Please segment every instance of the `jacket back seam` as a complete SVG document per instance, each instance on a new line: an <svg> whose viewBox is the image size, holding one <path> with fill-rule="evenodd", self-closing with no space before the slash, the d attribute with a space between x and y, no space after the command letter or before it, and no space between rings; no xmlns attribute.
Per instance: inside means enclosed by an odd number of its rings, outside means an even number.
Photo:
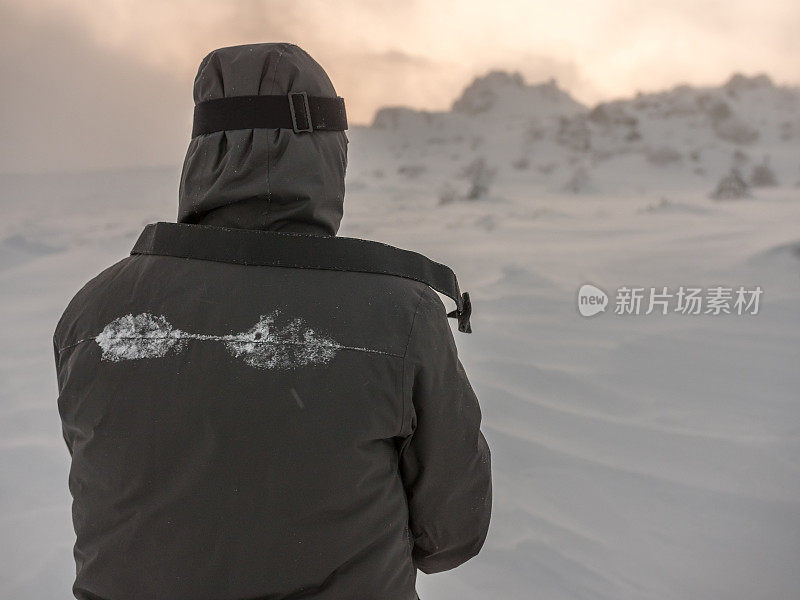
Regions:
<svg viewBox="0 0 800 600"><path fill-rule="evenodd" d="M348 350L366 353L386 355L392 357L402 359L403 355L377 349L362 347L343 345L339 345L336 350ZM62 347L58 348L59 353L74 347L84 342L96 341L94 337L79 339L75 342ZM248 342L255 344L293 345L293 342L288 342L260 341L255 340ZM125 339L152 339L145 336L125 336Z"/></svg>

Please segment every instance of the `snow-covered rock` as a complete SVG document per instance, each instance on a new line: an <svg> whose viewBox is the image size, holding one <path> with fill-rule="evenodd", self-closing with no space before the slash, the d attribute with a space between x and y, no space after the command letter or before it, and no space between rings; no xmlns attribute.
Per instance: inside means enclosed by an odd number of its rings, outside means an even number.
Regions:
<svg viewBox="0 0 800 600"><path fill-rule="evenodd" d="M671 189L695 188L699 179L706 178L706 189L715 185L711 174L748 166L752 155L770 155L771 178L764 167L748 167L750 184L756 187L796 181L800 139L800 89L778 85L765 75L748 76L737 74L719 86L698 87L683 85L655 93L640 93L633 98L612 100L589 108L574 99L553 80L530 84L519 74L493 70L468 84L448 111L424 111L401 107L379 109L370 128L354 127L349 134L360 143L351 145L352 150L369 154L372 167L405 178L409 173L397 171L397 164L426 164L429 168L417 178L421 193L434 193L444 182L457 177L461 167L483 156L499 167L496 176L547 191L557 190L548 179L557 169L569 174L566 181L573 181L579 157L584 173L577 180L593 181L598 192L623 193L641 189L646 181L664 181ZM737 194L735 177L726 182L734 187L721 194ZM396 183L388 176L383 184L390 187ZM566 189L583 189L583 185L566 185Z"/></svg>

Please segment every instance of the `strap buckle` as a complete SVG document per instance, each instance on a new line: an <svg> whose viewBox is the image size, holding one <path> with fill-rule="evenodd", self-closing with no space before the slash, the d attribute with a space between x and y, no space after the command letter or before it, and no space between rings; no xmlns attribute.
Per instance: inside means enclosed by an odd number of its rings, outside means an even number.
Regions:
<svg viewBox="0 0 800 600"><path fill-rule="evenodd" d="M292 127L295 133L308 132L313 132L314 128L311 118L311 113L307 93L303 91L301 92L291 92L287 94L291 116L292 123Z"/></svg>
<svg viewBox="0 0 800 600"><path fill-rule="evenodd" d="M464 292L460 298L460 302L456 309L446 315L451 318L456 318L458 322L458 331L465 333L472 333L470 319L472 312L472 307L470 297L468 292Z"/></svg>

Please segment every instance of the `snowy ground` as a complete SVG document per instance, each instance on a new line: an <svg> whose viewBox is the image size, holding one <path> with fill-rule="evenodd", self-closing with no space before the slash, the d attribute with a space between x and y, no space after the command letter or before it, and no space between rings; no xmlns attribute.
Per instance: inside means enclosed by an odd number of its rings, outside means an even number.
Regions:
<svg viewBox="0 0 800 600"><path fill-rule="evenodd" d="M474 301L473 335L456 334L462 358L482 402L486 435L493 450L495 505L493 525L483 554L451 573L421 578L419 588L423 600L519 599L576 600L792 599L800 597L800 338L800 190L794 186L798 155L770 146L782 185L755 190L751 198L724 202L707 198L727 164L705 165L705 177L686 158L644 171L638 154L624 154L607 163L587 167L592 185L573 194L561 191L544 170L532 174L502 168L485 198L439 204L439 185L423 173L388 171L396 157L376 151L373 130L353 130L344 235L367 237L419 250L452 266ZM0 598L67 599L73 575L66 449L61 438L51 346L52 331L64 305L84 281L128 252L144 222L173 219L178 175L177 168L83 174L0 177L0 421ZM614 315L612 310L587 320L576 312L576 290L589 281L611 293L621 286L761 286L764 290L759 315ZM615 175L630 186L610 189ZM564 155L551 178L572 159Z"/></svg>

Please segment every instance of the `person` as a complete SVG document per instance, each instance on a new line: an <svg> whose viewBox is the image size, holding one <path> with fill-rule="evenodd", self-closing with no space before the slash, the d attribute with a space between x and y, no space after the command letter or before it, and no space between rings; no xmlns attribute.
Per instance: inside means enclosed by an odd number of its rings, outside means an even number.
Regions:
<svg viewBox="0 0 800 600"><path fill-rule="evenodd" d="M73 496L75 597L88 600L416 599L416 569L431 573L452 569L479 553L488 531L491 502L490 451L480 430L481 410L458 356L442 300L428 284L380 268L337 268L339 248L346 247L355 260L395 255L389 246L336 236L342 216L348 140L343 104L322 67L296 44L268 43L215 49L202 61L194 83L195 126L180 180L178 222L147 226L132 253L91 280L73 298L57 326L54 336L63 435L72 459L68 485Z"/></svg>

